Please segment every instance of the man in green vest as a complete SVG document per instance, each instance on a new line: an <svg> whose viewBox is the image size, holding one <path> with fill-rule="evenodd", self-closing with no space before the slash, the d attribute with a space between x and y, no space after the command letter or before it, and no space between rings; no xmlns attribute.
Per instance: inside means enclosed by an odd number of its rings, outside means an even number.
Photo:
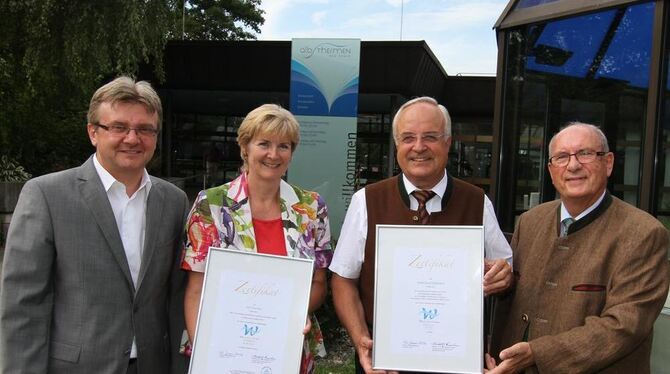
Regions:
<svg viewBox="0 0 670 374"><path fill-rule="evenodd" d="M357 373L372 373L371 352L373 343L370 335L373 319L375 249L375 228L377 224L483 225L485 230L485 273L483 285L486 295L506 290L512 282L511 264L512 252L498 225L492 205L482 189L452 177L445 171L451 142L451 122L446 108L429 97L421 97L406 102L397 112L393 121L393 134L397 151L397 158L402 174L367 186L354 194L347 212L330 269L334 272L331 284L336 311L342 324L347 330L356 351Z"/></svg>
<svg viewBox="0 0 670 374"><path fill-rule="evenodd" d="M668 232L660 222L645 212L614 197L607 190L607 180L614 166L614 154L609 151L606 137L600 129L590 124L571 123L553 137L549 144L549 173L561 199L542 204L521 215L512 242L514 253L514 268L519 274L514 290L499 303L494 332L494 352L500 351L498 365L491 356L486 360L491 374L524 372L529 373L649 373L653 325L662 308L668 292Z"/></svg>

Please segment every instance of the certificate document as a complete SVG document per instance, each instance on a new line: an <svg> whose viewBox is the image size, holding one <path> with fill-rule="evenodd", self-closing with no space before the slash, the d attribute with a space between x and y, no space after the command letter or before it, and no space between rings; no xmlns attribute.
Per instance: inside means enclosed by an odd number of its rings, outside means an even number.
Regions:
<svg viewBox="0 0 670 374"><path fill-rule="evenodd" d="M377 225L373 351L373 368L378 369L431 372L481 373L483 356L483 228L479 226L413 226Z"/></svg>
<svg viewBox="0 0 670 374"><path fill-rule="evenodd" d="M306 322L313 266L313 261L279 256L265 255L225 249L210 248L189 373L225 373L244 374L299 373L303 341L302 331Z"/></svg>

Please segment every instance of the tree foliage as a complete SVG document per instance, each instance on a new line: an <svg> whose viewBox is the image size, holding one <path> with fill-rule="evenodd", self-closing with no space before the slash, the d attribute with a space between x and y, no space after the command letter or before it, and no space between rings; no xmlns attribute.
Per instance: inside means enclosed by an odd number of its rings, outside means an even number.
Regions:
<svg viewBox="0 0 670 374"><path fill-rule="evenodd" d="M184 16L181 25L177 25L173 39L200 40L223 40L256 39L255 34L247 30L252 29L255 33L260 33L260 26L264 23L263 12L259 7L261 0L249 0L245 1L235 0L190 0L184 6L182 10Z"/></svg>
<svg viewBox="0 0 670 374"><path fill-rule="evenodd" d="M159 77L163 77L162 55L168 38L182 36L182 24L188 39L246 39L255 37L249 30L257 32L264 21L259 0L107 0L101 1L79 0L2 0L0 6L0 153L14 157L31 173L37 175L79 164L92 152L84 128L86 111L91 95L101 84L119 74L134 74L142 63L151 64Z"/></svg>

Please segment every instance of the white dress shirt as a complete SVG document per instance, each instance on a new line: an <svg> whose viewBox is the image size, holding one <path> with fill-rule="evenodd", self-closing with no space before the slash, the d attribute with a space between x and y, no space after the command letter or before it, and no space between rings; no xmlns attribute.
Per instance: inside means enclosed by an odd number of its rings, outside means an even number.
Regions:
<svg viewBox="0 0 670 374"><path fill-rule="evenodd" d="M561 202L560 223L567 218L574 218L575 222L582 218L598 207L604 198L607 191L605 190L597 201L586 209L576 217L572 217L566 208L563 202Z"/></svg>
<svg viewBox="0 0 670 374"><path fill-rule="evenodd" d="M145 170L138 190L129 198L126 192L126 186L114 178L99 162L96 155L93 159L96 170L101 180L112 208L128 263L134 286L137 287L138 276L140 269L146 229L146 204L151 186L151 181L148 174ZM130 358L137 358L137 353L135 339L133 339Z"/></svg>
<svg viewBox="0 0 670 374"><path fill-rule="evenodd" d="M358 279L364 259L367 236L367 212L365 192L363 188L355 193L352 197L350 205L347 211L331 264L329 269L343 277L351 279ZM512 251L498 224L492 204L488 197L484 194L483 221L485 241L484 246L485 258L490 259L504 258L511 266L512 260ZM437 194L426 202L426 208L429 213L440 211L442 207L442 199L446 190L448 178L445 171L443 178L431 190ZM402 174L405 189L409 193L410 209L418 210L418 202L410 193L418 189Z"/></svg>

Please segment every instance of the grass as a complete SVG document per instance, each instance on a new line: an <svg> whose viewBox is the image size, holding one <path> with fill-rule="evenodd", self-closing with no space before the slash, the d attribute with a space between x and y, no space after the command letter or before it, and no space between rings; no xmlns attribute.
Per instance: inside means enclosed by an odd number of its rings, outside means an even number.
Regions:
<svg viewBox="0 0 670 374"><path fill-rule="evenodd" d="M316 357L316 374L350 374L355 373L354 358L354 350L345 329L340 324L335 312L331 297L329 296L323 306L317 312L317 317L321 326L327 353L325 358Z"/></svg>
<svg viewBox="0 0 670 374"><path fill-rule="evenodd" d="M337 362L329 360L328 361L328 357L321 359L317 359L315 374L350 374L355 372L354 361L354 356L352 351L352 353L345 362Z"/></svg>

